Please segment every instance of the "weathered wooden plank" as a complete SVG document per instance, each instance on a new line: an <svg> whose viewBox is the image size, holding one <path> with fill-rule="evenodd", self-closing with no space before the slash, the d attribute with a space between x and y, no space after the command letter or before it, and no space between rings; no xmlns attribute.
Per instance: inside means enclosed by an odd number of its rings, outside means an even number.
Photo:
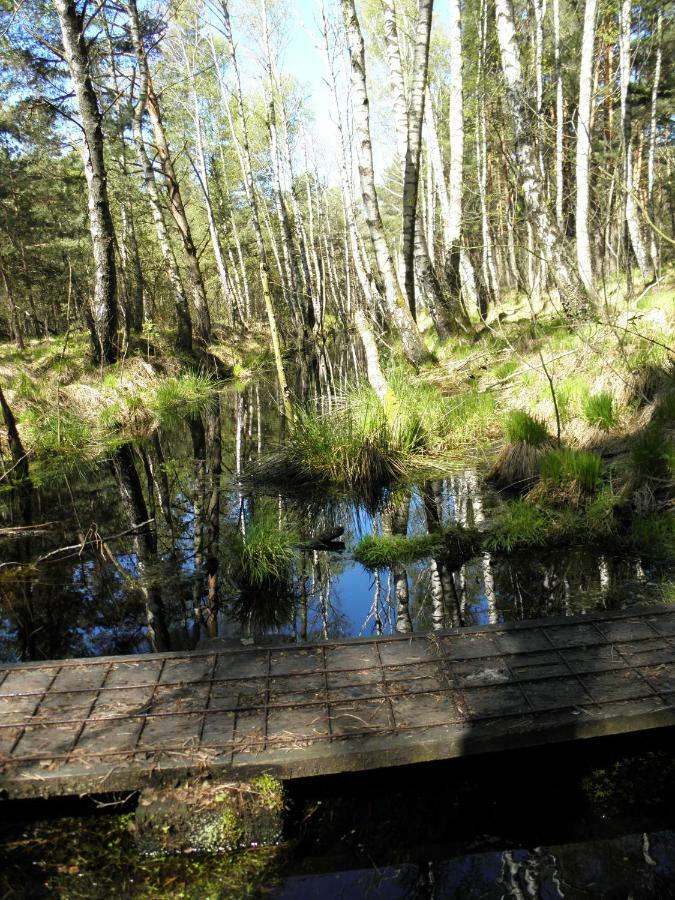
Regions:
<svg viewBox="0 0 675 900"><path fill-rule="evenodd" d="M5 796L18 797L136 789L149 782L206 771L244 779L260 771L293 778L417 762L665 726L675 724L675 614L666 606L571 618L489 626L431 634L266 647L220 647L212 641L206 651L6 665L0 685L0 790Z"/></svg>

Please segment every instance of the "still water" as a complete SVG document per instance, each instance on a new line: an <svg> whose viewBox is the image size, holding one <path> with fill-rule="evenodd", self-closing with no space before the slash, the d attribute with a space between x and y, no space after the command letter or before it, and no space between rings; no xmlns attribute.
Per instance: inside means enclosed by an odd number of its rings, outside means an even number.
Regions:
<svg viewBox="0 0 675 900"><path fill-rule="evenodd" d="M256 639L271 635L297 641L424 630L572 614L659 599L660 566L654 559L613 557L596 548L544 551L498 556L486 553L440 579L438 561L430 560L371 572L352 559L352 546L365 535L389 532L413 535L453 522L480 526L501 503L476 470L459 461L441 477L365 502L318 487L315 491L265 488L246 475L256 460L280 444L282 428L274 389L264 377L243 386L230 385L216 393L207 408L178 408L170 424L151 437L142 438L93 462L53 459L37 481L32 497L31 530L11 529L22 524L16 500L8 491L0 495L0 659L25 660L191 648L205 636ZM291 578L262 590L243 592L234 575L234 549L260 509L294 523L300 538ZM354 368L351 355L341 360L340 379L325 366L311 389L301 385L303 394L325 409L338 402ZM312 540L339 529L344 547L311 550ZM142 520L142 512L149 521L140 538L129 531ZM141 510L128 500L135 484L141 497Z"/></svg>

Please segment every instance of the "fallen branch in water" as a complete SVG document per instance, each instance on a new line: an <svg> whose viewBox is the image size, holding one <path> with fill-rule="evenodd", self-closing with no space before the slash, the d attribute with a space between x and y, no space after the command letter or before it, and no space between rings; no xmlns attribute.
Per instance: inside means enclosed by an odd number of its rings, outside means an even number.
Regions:
<svg viewBox="0 0 675 900"><path fill-rule="evenodd" d="M80 535L79 543L58 548L40 556L30 562L33 566L56 557L60 559L67 558L68 554L76 556L80 556L87 548L93 548L100 553L107 549L106 545L110 542L126 536L138 534L140 530L156 521L153 517L128 529L110 536L103 537L98 533L97 526L94 522L86 533ZM0 563L0 568L22 564L16 561Z"/></svg>

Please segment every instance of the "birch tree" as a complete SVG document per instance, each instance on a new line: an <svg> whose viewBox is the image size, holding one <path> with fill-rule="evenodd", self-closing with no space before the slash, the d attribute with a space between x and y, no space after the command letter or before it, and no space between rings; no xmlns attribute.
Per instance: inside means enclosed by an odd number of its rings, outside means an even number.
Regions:
<svg viewBox="0 0 675 900"><path fill-rule="evenodd" d="M84 33L85 10L78 13L74 0L53 0L59 21L63 44L63 57L68 66L79 112L82 134L82 154L87 185L89 225L93 248L95 280L91 306L95 335L93 354L96 362L111 363L117 359L117 280L115 264L115 235L108 194L107 174L104 156L104 142L99 107L91 76L88 46Z"/></svg>
<svg viewBox="0 0 675 900"><path fill-rule="evenodd" d="M192 293L195 310L195 331L202 345L206 345L211 339L211 317L198 255L184 203L162 117L159 99L155 90L142 34L136 0L127 0L131 38L139 69L145 85L146 103L146 110L151 123L161 171L165 179L169 196L169 208L179 233L185 261L186 271Z"/></svg>
<svg viewBox="0 0 675 900"><path fill-rule="evenodd" d="M496 0L495 6L497 32L508 105L514 130L516 164L519 186L523 196L528 224L533 230L537 247L548 264L549 272L557 287L563 308L568 316L586 315L589 311L592 299L574 266L569 260L563 237L546 203L543 181L536 155L533 137L533 125L528 114L528 104L510 0Z"/></svg>
<svg viewBox="0 0 675 900"><path fill-rule="evenodd" d="M619 19L620 116L623 145L625 205L625 216L627 232L642 278L649 281L653 279L653 271L651 261L647 253L635 195L633 153L632 107L630 92L631 74L631 35L632 5L631 0L622 0ZM630 269L630 263L627 259L626 264Z"/></svg>
<svg viewBox="0 0 675 900"><path fill-rule="evenodd" d="M428 354L414 319L399 286L397 275L386 238L376 191L370 130L370 121L365 62L365 50L359 22L353 0L341 0L343 15L349 50L354 122L362 200L368 228L383 285L387 308L400 335L405 355L415 365L421 363Z"/></svg>
<svg viewBox="0 0 675 900"><path fill-rule="evenodd" d="M577 258L579 273L587 289L592 291L593 273L591 250L588 226L589 200L589 185L591 154L591 128L592 76L594 52L597 0L586 0L585 7L579 83L579 97L577 123L576 162L576 208L575 217Z"/></svg>

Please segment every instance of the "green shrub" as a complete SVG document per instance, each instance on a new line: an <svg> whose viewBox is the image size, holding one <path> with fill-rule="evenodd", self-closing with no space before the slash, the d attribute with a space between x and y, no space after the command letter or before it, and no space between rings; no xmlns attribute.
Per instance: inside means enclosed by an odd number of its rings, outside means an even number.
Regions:
<svg viewBox="0 0 675 900"><path fill-rule="evenodd" d="M592 394L587 397L583 404L583 411L584 417L589 424L598 427L603 430L608 431L617 423L618 417L613 396L609 392L603 391L596 394Z"/></svg>
<svg viewBox="0 0 675 900"><path fill-rule="evenodd" d="M536 448L551 441L544 423L523 410L511 410L504 420L504 429L507 440L511 443L525 443Z"/></svg>

